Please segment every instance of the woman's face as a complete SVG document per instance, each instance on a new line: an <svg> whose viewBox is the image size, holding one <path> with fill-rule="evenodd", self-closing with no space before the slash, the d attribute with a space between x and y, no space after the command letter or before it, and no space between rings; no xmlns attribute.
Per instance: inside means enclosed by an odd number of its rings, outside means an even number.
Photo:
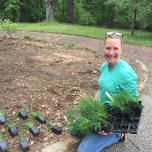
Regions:
<svg viewBox="0 0 152 152"><path fill-rule="evenodd" d="M112 38L108 37L105 42L104 49L103 53L105 58L108 63L109 66L111 67L115 65L118 61L120 58L122 50L122 46L121 41L118 37L118 39L116 38Z"/></svg>

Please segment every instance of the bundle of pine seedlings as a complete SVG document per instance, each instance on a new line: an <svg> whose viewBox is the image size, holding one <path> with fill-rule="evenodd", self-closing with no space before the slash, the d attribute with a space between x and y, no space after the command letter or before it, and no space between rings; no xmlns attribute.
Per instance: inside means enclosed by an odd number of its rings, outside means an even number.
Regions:
<svg viewBox="0 0 152 152"><path fill-rule="evenodd" d="M118 94L114 96L110 96L111 102L111 107L117 109L118 111L125 112L129 112L130 108L133 106L139 105L139 97L137 96L132 96L128 94L125 92L122 92L118 93Z"/></svg>
<svg viewBox="0 0 152 152"><path fill-rule="evenodd" d="M108 117L108 112L107 114L105 106L102 103L101 101L97 100L90 96L85 96L79 100L79 104L76 107L69 110L68 110L67 114L68 122L68 126L67 124L68 129L71 134L76 136L78 137L82 137L89 134L93 132L97 132L101 130L105 123Z"/></svg>

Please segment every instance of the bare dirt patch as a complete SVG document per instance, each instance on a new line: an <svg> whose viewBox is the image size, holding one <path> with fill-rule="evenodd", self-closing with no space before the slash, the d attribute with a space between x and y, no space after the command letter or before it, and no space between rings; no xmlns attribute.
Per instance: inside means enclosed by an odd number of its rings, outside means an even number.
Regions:
<svg viewBox="0 0 152 152"><path fill-rule="evenodd" d="M39 42L32 42L23 40L11 39L1 39L0 42L0 111L4 111L8 117L9 121L13 121L19 125L19 136L13 138L8 135L6 127L0 126L1 132L6 135L6 140L9 142L10 152L19 151L18 144L18 139L22 136L29 138L31 146L31 152L42 151L40 150L46 143L53 143L59 141L63 139L66 133L65 131L59 136L52 133L45 128L45 125L41 125L36 122L34 122L41 130L40 136L34 139L24 127L25 122L15 117L15 113L23 107L29 110L29 114L33 111L37 111L46 116L48 120L54 123L57 123L62 126L63 129L65 129L66 118L65 117L65 110L69 107L74 104L75 99L81 95L87 92L93 94L97 89L97 83L98 69L100 64L103 60L102 56L94 52L83 49L69 49L65 47L58 45Z"/></svg>

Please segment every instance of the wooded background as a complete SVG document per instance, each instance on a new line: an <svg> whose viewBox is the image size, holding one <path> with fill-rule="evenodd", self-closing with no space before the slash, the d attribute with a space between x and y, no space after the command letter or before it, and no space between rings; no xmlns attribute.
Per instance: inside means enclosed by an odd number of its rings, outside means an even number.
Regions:
<svg viewBox="0 0 152 152"><path fill-rule="evenodd" d="M85 25L89 25L104 26L110 28L127 28L132 29L132 33L136 29L140 29L149 31L152 30L152 0L0 0L0 20L8 19L15 22L38 22L46 20L48 21L54 20L65 23L71 23Z"/></svg>

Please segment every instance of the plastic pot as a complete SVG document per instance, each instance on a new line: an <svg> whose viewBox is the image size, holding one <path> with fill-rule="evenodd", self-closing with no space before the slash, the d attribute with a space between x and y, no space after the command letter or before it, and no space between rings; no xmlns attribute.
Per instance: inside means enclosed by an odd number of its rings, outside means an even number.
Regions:
<svg viewBox="0 0 152 152"><path fill-rule="evenodd" d="M30 133L35 137L39 135L40 131L40 129L33 125L31 128L29 128Z"/></svg>
<svg viewBox="0 0 152 152"><path fill-rule="evenodd" d="M9 150L8 143L7 145L6 141L0 141L0 151L3 152L8 152Z"/></svg>
<svg viewBox="0 0 152 152"><path fill-rule="evenodd" d="M12 137L14 137L18 135L18 130L16 126L10 126L8 129L8 131Z"/></svg>
<svg viewBox="0 0 152 152"><path fill-rule="evenodd" d="M53 126L52 127L52 132L59 135L60 133L61 135L62 130L59 126L55 125Z"/></svg>
<svg viewBox="0 0 152 152"><path fill-rule="evenodd" d="M1 115L0 118L0 124L4 124L6 121L6 117L3 115Z"/></svg>
<svg viewBox="0 0 152 152"><path fill-rule="evenodd" d="M19 143L20 147L23 152L29 151L29 144L27 139L21 139Z"/></svg>
<svg viewBox="0 0 152 152"><path fill-rule="evenodd" d="M42 115L38 115L36 118L37 121L43 124L47 123L46 122L46 118Z"/></svg>
<svg viewBox="0 0 152 152"><path fill-rule="evenodd" d="M19 113L19 117L24 120L26 120L28 117L28 115L26 111L20 111Z"/></svg>

